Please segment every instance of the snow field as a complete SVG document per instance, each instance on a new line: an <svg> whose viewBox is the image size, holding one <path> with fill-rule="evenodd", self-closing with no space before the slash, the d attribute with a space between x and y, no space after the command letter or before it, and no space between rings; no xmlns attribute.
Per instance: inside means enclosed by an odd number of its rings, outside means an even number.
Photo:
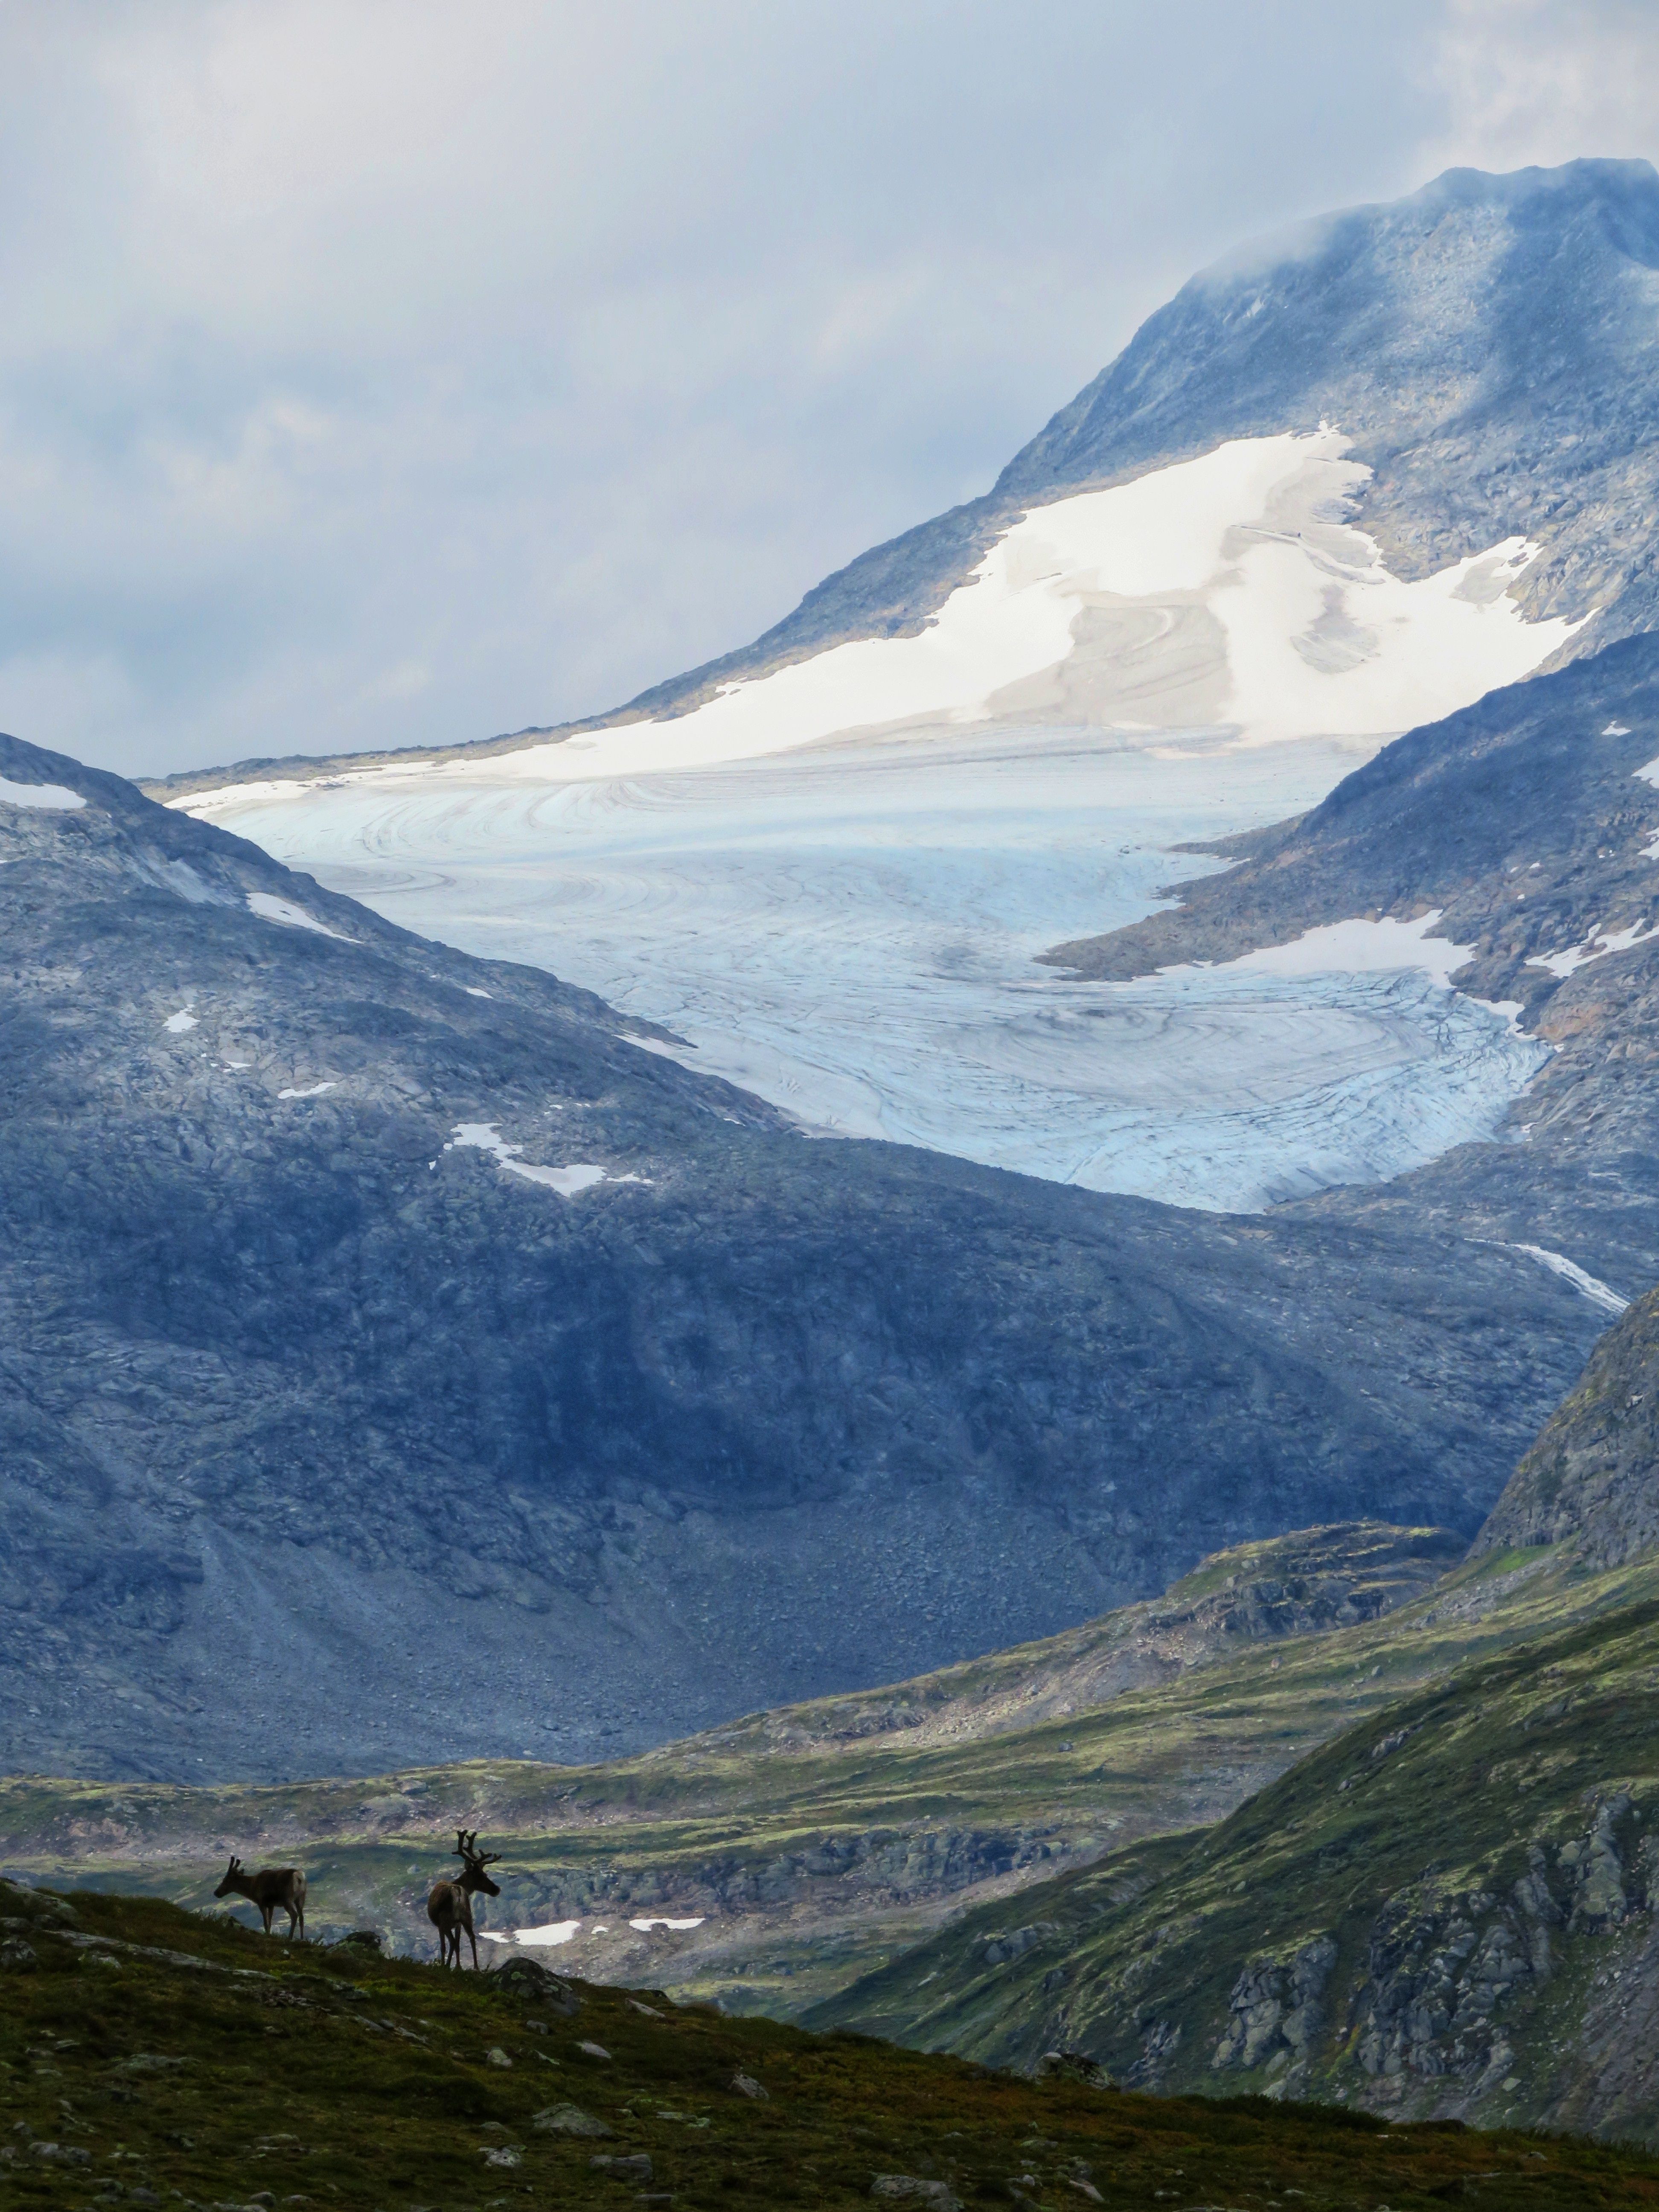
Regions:
<svg viewBox="0 0 1659 2212"><path fill-rule="evenodd" d="M721 693L681 718L641 721L495 756L222 789L182 801L412 928L477 953L540 964L685 1041L636 1040L769 1098L813 1133L902 1140L1062 1181L1212 1208L1252 1208L1334 1182L1384 1178L1490 1132L1544 1055L1505 1008L1486 1008L1449 988L1462 954L1415 923L1348 921L1220 968L1178 969L1125 986L1083 985L1033 963L1037 952L1152 912L1168 880L1219 864L1168 848L1302 811L1389 735L1528 674L1572 633L1565 622L1526 623L1510 592L1533 550L1515 538L1414 583L1390 575L1372 541L1345 519L1367 473L1327 431L1237 441L1127 483L1034 507L1010 526L917 637L844 644ZM571 1195L605 1177L599 1167L533 1168L482 1123L500 1167ZM255 900L270 919L322 927L288 902Z"/></svg>
<svg viewBox="0 0 1659 2212"><path fill-rule="evenodd" d="M1100 732L997 724L947 735L824 746L690 775L569 784L356 786L307 793L246 821L269 848L406 926L473 952L545 966L686 1041L635 1040L767 1097L815 1133L893 1139L1061 1181L1208 1207L1249 1208L1328 1182L1389 1176L1491 1128L1544 1054L1508 1018L1444 988L1463 954L1427 934L1431 921L1343 924L1222 968L1180 969L1124 987L1077 983L1032 957L1057 942L1153 911L1162 884L1218 865L1170 848L1295 814L1316 802L1366 748L1316 741L1217 754L1200 747L1128 748Z"/></svg>

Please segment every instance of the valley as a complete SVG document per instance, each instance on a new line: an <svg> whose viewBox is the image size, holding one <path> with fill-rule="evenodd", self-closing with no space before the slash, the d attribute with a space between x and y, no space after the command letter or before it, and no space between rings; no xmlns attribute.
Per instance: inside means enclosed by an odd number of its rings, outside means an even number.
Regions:
<svg viewBox="0 0 1659 2212"><path fill-rule="evenodd" d="M224 1974L289 1972L208 1913L229 1854L305 1864L323 1978L362 1966L392 2010L430 1987L425 1898L469 1829L501 1856L483 1930L491 1976L453 1987L457 2036L549 1985L649 2050L603 2124L628 2137L678 2036L778 2061L820 2157L848 2067L927 2098L1060 2099L1081 2131L1039 2185L1096 2198L1081 2136L1164 2124L1395 2141L1455 2124L1656 2139L1653 1696L1659 1660L1659 655L1653 594L1659 179L1644 163L1587 162L1496 178L1466 171L1199 274L975 500L853 562L750 646L579 723L404 754L257 762L136 785L15 737L0 740L0 1858L20 1929L0 1967L51 2010L83 1911L135 1985L194 1945ZM539 2124L517 2087L466 2073L451 2111L503 2140L433 2142L457 2174ZM1035 2204L962 2130L886 2129L907 2156ZM727 2105L715 2133L741 2188L780 2185ZM541 2178L592 2184L553 2147L530 2145ZM863 2166L794 2194L868 2196ZM653 2148L693 2197L708 2173Z"/></svg>

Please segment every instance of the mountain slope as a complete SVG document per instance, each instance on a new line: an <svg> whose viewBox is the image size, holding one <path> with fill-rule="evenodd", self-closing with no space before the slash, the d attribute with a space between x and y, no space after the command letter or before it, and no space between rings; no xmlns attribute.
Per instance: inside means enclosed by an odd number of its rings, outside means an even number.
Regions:
<svg viewBox="0 0 1659 2212"><path fill-rule="evenodd" d="M1223 441L1339 426L1373 474L1357 514L1401 574L1418 576L1513 535L1541 540L1547 556L1520 590L1531 615L1600 609L1595 643L1653 625L1658 609L1650 553L1659 497L1650 349L1659 331L1659 178L1647 162L1589 161L1502 176L1455 169L1398 204L1354 209L1242 250L1192 280L1006 468L992 493L870 552L814 589L790 617L748 647L642 695L627 711L681 711L718 685L849 638L913 633L1021 507L1200 453Z"/></svg>
<svg viewBox="0 0 1659 2212"><path fill-rule="evenodd" d="M1048 2207L1103 2195L1091 2176L1143 2203L1174 2178L1200 2191L1292 2192L1313 2212L1389 2196L1412 2205L1499 2182L1508 2203L1616 2208L1651 2201L1656 2163L1638 2149L1364 2128L1335 2113L1231 2110L1103 2095L1073 2080L1029 2081L864 2041L673 2009L653 1990L631 1996L525 1972L511 1980L381 1960L363 1944L300 1952L153 1901L52 1895L0 1891L9 1936L0 1954L7 2002L0 2021L0 2095L8 2124L0 2163L9 2201L34 2205L99 2197L217 2203L297 2196L364 2212L419 2191L448 2203L533 2197L581 2208L665 2198L701 2208L743 2200L842 2208L904 2197L946 2212L970 2199Z"/></svg>
<svg viewBox="0 0 1659 2212"><path fill-rule="evenodd" d="M1659 2136L1659 2069L1653 2058L1655 1927L1648 1826L1659 1803L1652 1690L1659 1664L1659 1606L1650 1601L1459 1672L1447 1684L1398 1703L1313 1754L1199 1840L1153 1845L1021 1895L1022 1943L1008 1937L1009 1914L981 1911L811 2015L820 2025L852 2024L1005 2063L1030 2062L1054 2043L1081 2044L1124 2080L1170 2090L1334 2098L1402 2117L1455 2116L1487 2125L1579 2126L1613 2135Z"/></svg>
<svg viewBox="0 0 1659 2212"><path fill-rule="evenodd" d="M1644 1408L1659 1376L1650 1297L1607 1334L1585 1374L1516 1473L1474 1550L1476 1579L1500 1568L1604 1597L1596 1616L1469 1656L1433 1686L1387 1704L1294 1765L1201 1838L1151 1841L1021 1894L1017 1913L986 1908L817 2008L815 2016L1027 2064L1053 2042L1080 2042L1128 2080L1162 2087L1340 2099L1389 2112L1659 2136L1659 2068L1653 2061L1653 1969L1659 1950L1651 1823L1659 1804L1653 1689L1659 1678L1659 1564L1652 1529L1653 1458ZM1419 1628L1408 1608L1397 1625L1407 1642Z"/></svg>
<svg viewBox="0 0 1659 2212"><path fill-rule="evenodd" d="M1659 178L1645 161L1588 161L1501 176L1456 169L1399 203L1349 210L1242 250L1196 276L1006 467L991 492L872 550L813 588L793 612L749 646L653 687L614 713L556 731L542 727L417 757L452 762L510 754L551 738L695 711L720 692L852 641L916 636L1023 514L1206 455L1228 441L1340 432L1366 477L1353 515L1398 577L1414 580L1510 540L1531 540L1541 555L1511 588L1530 620L1597 617L1561 651L1579 652L1650 626L1656 612L1650 547L1659 500L1651 347L1659 331ZM243 763L239 774L312 775L370 762L296 759ZM225 770L163 779L150 788L176 796L223 786Z"/></svg>
<svg viewBox="0 0 1659 2212"><path fill-rule="evenodd" d="M364 1770L477 1749L572 1753L655 1741L741 1711L922 1668L1060 1626L1164 1583L1218 1544L1355 1513L1472 1530L1595 1333L1583 1303L1513 1255L1383 1229L1249 1228L1019 1180L896 1147L805 1143L753 1101L629 1041L610 1009L534 970L470 961L395 929L243 845L64 758L0 744L3 1026L3 1211L5 1765L118 1774ZM250 1686L276 1668L286 1684L276 1725Z"/></svg>
<svg viewBox="0 0 1659 2212"><path fill-rule="evenodd" d="M1580 1558L1599 1567L1616 1566L1659 1547L1659 1291L1639 1300L1596 1346L1583 1376L1520 1463L1476 1542L1479 1552L1567 1541Z"/></svg>

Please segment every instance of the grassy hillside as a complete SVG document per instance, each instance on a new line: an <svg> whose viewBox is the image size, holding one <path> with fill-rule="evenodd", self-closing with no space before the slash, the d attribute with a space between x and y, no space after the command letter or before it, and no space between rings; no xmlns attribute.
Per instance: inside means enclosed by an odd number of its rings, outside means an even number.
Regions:
<svg viewBox="0 0 1659 2212"><path fill-rule="evenodd" d="M1155 1835L1215 1823L1327 1738L1468 1658L1659 1589L1659 1563L1588 1577L1569 1555L1538 1550L1482 1557L1384 1616L1312 1634L1253 1636L1229 1627L1241 1595L1271 1583L1255 1559L1242 1583L1224 1558L1170 1595L1156 1627L1138 1607L1133 1636L1119 1617L1035 1648L894 1689L789 1710L610 1766L574 1769L489 1762L355 1783L209 1791L18 1779L0 1785L0 1863L33 1880L161 1890L185 1903L204 1903L229 1851L305 1864L318 1926L377 1925L395 1946L430 1948L422 1902L462 1824L482 1828L505 1856L495 1928L581 1920L559 1962L594 1979L645 1982L793 2017L926 1938L950 1916ZM1164 1678L1024 1729L1005 1724L1043 1673L1119 1665L1133 1644ZM632 1929L629 1920L701 1917L695 1930ZM1172 1672L1168 1654L1190 1635L1193 1664ZM923 1716L915 1727L888 1724L895 1710Z"/></svg>
<svg viewBox="0 0 1659 2212"><path fill-rule="evenodd" d="M1659 2138L1659 1600L1651 1598L1466 1667L1328 1741L1203 1837L1153 1841L1097 1868L1025 1890L1010 1911L977 1911L927 1945L817 2008L817 2024L848 2024L1006 2063L1029 2063L1053 2043L1080 2045L1125 2081L1169 2090L1322 2098L1402 2116L1452 2115L1490 2124L1574 2126Z"/></svg>
<svg viewBox="0 0 1659 2212"><path fill-rule="evenodd" d="M1041 2208L1294 2202L1305 2212L1387 2203L1402 2212L1478 2192L1492 2212L1647 2205L1659 2194L1659 2162L1627 2147L1382 2124L1335 2111L1115 2095L1074 2080L1030 2081L865 2039L676 2008L659 1995L549 1984L538 1990L375 1956L359 1948L289 1947L157 1902L78 1894L71 1902L0 1891L0 2159L7 2201L21 2206L331 2204L345 2212L392 2203L501 2208L528 2198L576 2206L910 2203L944 2212L979 2201Z"/></svg>

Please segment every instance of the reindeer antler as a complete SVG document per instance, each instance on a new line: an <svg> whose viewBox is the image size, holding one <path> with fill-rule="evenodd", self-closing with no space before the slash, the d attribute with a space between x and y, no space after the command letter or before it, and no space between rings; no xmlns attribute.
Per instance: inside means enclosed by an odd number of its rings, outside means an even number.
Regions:
<svg viewBox="0 0 1659 2212"><path fill-rule="evenodd" d="M476 1841L477 1831L470 1832L458 1828L458 1844L453 1855L468 1856Z"/></svg>

